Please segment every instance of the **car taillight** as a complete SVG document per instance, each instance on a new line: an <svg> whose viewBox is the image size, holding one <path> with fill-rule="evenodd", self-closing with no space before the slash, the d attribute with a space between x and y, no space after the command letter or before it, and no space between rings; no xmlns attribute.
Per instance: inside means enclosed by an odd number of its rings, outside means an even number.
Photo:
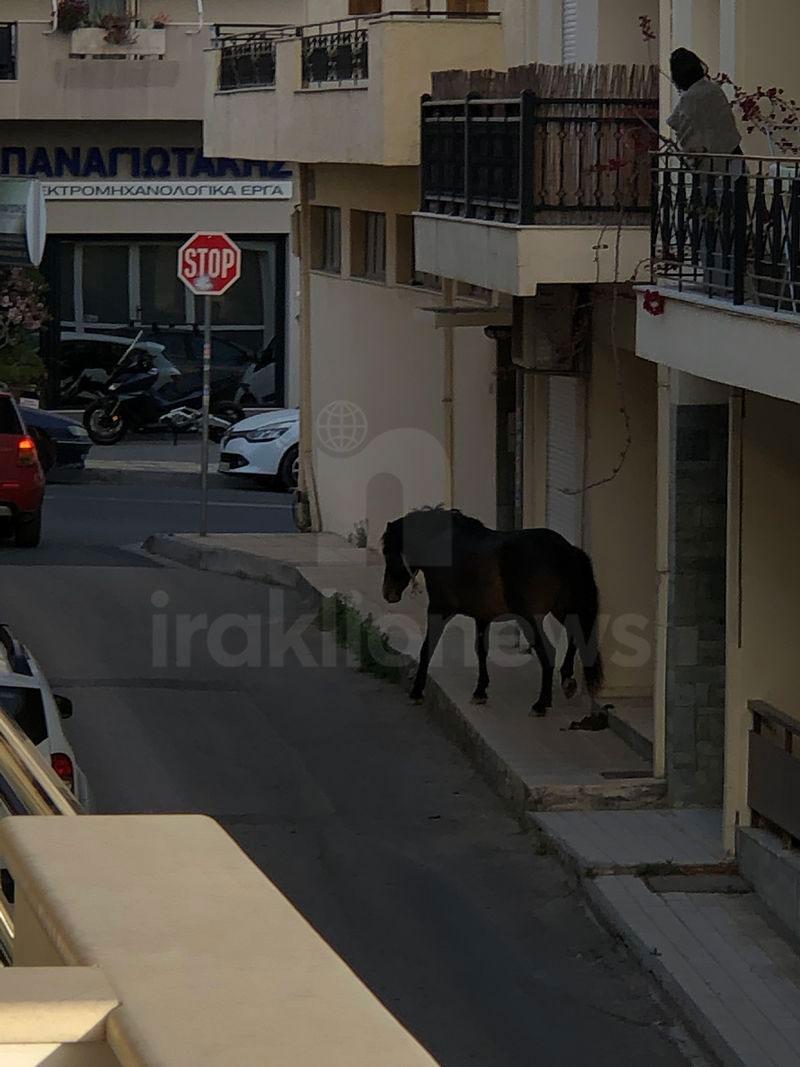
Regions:
<svg viewBox="0 0 800 1067"><path fill-rule="evenodd" d="M74 791L74 770L72 760L67 754L61 753L51 753L51 763L54 770L58 776L67 784L70 789Z"/></svg>
<svg viewBox="0 0 800 1067"><path fill-rule="evenodd" d="M37 462L37 452L35 442L29 437L22 437L18 443L18 466L34 466Z"/></svg>

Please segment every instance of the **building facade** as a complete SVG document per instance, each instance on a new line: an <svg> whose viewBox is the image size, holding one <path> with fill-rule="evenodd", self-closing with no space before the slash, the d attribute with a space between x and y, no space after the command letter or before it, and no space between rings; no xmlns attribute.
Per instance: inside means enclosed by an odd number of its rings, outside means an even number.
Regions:
<svg viewBox="0 0 800 1067"><path fill-rule="evenodd" d="M201 312L176 277L177 249L192 232L203 229L230 232L243 248L243 278L214 308L214 372L233 389L247 367L273 362L270 394L248 399L269 403L297 403L297 386L292 355L295 331L288 239L292 191L291 173L281 161L207 158L202 141L204 54L212 39L210 19L225 17L238 24L263 15L265 5L245 0L206 5L190 2L165 4L97 2L90 12L94 23L105 13L126 14L131 20L127 39L113 44L101 27L60 27L49 2L4 0L0 6L0 35L6 46L6 62L0 65L0 174L36 177L43 183L48 211L48 239L43 266L50 292L52 319L44 353L49 369L50 403L67 402L58 392L81 361L101 360L103 345L115 352L121 347L105 339L143 338L162 346L168 358L184 373L199 369ZM282 22L302 6L278 1L269 5Z"/></svg>

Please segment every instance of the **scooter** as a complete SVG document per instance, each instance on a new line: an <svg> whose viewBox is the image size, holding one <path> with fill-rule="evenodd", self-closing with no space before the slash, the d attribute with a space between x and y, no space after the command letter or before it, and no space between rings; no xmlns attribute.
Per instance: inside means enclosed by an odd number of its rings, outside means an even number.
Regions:
<svg viewBox="0 0 800 1067"><path fill-rule="evenodd" d="M83 419L84 425L93 441L101 445L112 445L121 441L130 430L141 431L169 427L174 433L181 429L199 429L202 421L201 413L203 393L201 384L183 392L177 382L158 389L154 387L159 375L149 354L140 351L122 358L104 386L104 395L86 408ZM220 440L228 428L245 417L245 412L240 406L226 399L214 404L214 390L212 386L212 414L214 418L210 434L214 440ZM188 413L195 412L192 418Z"/></svg>

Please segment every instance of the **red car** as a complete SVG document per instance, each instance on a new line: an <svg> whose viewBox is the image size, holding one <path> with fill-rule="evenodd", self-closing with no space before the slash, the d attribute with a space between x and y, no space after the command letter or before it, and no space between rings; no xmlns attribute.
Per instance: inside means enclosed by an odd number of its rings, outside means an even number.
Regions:
<svg viewBox="0 0 800 1067"><path fill-rule="evenodd" d="M41 536L42 508L45 486L45 478L39 460L34 440L28 434L14 400L9 393L0 391L0 534L13 532L16 544L21 547L34 547L39 544Z"/></svg>

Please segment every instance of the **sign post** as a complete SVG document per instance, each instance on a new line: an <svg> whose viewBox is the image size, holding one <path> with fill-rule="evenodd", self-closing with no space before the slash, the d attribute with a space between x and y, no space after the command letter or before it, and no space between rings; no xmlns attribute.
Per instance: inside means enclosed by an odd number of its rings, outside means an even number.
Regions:
<svg viewBox="0 0 800 1067"><path fill-rule="evenodd" d="M213 298L223 295L241 277L241 249L224 233L197 233L180 248L178 255L178 277L191 292L204 298L203 392L202 403L201 492L200 536L205 537L208 531L208 477L212 334L211 330Z"/></svg>

